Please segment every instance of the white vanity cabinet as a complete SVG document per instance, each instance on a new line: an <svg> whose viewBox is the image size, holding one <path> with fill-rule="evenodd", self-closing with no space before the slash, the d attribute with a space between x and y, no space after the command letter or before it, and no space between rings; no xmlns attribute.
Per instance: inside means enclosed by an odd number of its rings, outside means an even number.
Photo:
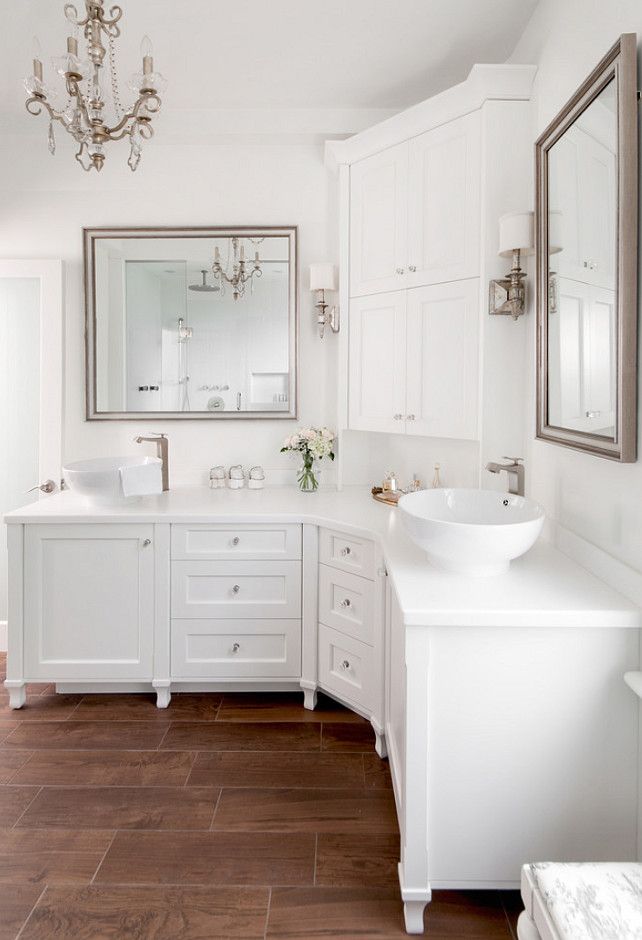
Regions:
<svg viewBox="0 0 642 940"><path fill-rule="evenodd" d="M24 526L24 673L28 680L93 680L118 678L151 680L153 668L154 586L154 525L51 525Z"/></svg>

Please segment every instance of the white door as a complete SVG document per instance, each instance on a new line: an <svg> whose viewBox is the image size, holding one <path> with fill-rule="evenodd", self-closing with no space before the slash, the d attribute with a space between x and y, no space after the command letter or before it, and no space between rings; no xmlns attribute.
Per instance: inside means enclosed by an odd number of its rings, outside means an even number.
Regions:
<svg viewBox="0 0 642 940"><path fill-rule="evenodd" d="M350 169L350 217L351 239L350 262L350 296L361 296L396 289L405 285L407 261L408 161L409 143L405 142L357 162Z"/></svg>
<svg viewBox="0 0 642 940"><path fill-rule="evenodd" d="M24 640L25 678L47 680L152 679L154 612L154 526L118 524L25 525L24 612L25 631Z"/></svg>
<svg viewBox="0 0 642 940"><path fill-rule="evenodd" d="M412 140L410 144L409 167L409 238L407 287L412 287L478 276L480 259L480 198L481 180L480 113L475 112L430 131Z"/></svg>
<svg viewBox="0 0 642 940"><path fill-rule="evenodd" d="M406 350L406 290L350 300L350 322L349 425L351 429L403 433L405 426Z"/></svg>
<svg viewBox="0 0 642 940"><path fill-rule="evenodd" d="M28 494L29 489L48 480L54 481L57 490L61 478L62 350L62 262L50 260L0 260L0 424L3 436L0 451L0 519L7 512L46 495L37 490ZM7 591L7 566L6 533L0 535L0 649L6 649Z"/></svg>
<svg viewBox="0 0 642 940"><path fill-rule="evenodd" d="M479 368L479 280L471 279L408 291L407 334L407 406L406 429L409 434L473 440L478 438Z"/></svg>

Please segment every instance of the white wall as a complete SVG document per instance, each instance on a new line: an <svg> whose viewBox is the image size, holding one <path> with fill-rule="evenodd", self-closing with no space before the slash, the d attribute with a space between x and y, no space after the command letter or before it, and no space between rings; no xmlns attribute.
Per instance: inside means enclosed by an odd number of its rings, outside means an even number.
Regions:
<svg viewBox="0 0 642 940"><path fill-rule="evenodd" d="M527 451L527 485L529 493L544 504L550 517L637 570L642 572L642 463L623 465L535 440L530 432ZM513 62L538 64L533 112L533 141L537 137L622 32L642 32L642 7L638 0L542 0L511 58ZM534 368L535 316L532 304L529 311L530 331L530 373L526 377L528 392L528 428L535 428Z"/></svg>
<svg viewBox="0 0 642 940"><path fill-rule="evenodd" d="M243 139L214 145L164 145L160 118L156 138L147 146L140 169L134 174L126 167L127 146L110 145L106 166L100 175L84 173L74 160L70 144L59 132L58 153L53 159L46 150L46 122L40 122L37 137L31 124L28 136L3 135L0 145L0 258L61 257L66 263L66 363L63 455L68 460L97 455L133 452L133 433L152 429L169 433L172 480L176 483L202 480L212 464L259 463L273 470L272 481L294 480L295 463L279 452L282 439L296 424L286 420L244 421L196 421L84 422L84 325L82 268L82 226L245 225L299 225L300 320L299 423L336 423L333 336L321 342L316 335L312 298L307 288L307 267L311 261L336 259L334 210L335 184L324 167L322 145L315 141L277 143ZM324 483L334 480L334 468L324 473Z"/></svg>

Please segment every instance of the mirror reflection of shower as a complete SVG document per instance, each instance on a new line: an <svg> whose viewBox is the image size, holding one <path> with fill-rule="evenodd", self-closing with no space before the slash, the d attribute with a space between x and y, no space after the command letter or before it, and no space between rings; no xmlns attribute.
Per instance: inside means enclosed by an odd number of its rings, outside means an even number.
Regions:
<svg viewBox="0 0 642 940"><path fill-rule="evenodd" d="M192 339L193 333L193 328L184 325L185 322L183 317L178 317L178 383L180 391L180 411L190 411L188 361L188 341Z"/></svg>

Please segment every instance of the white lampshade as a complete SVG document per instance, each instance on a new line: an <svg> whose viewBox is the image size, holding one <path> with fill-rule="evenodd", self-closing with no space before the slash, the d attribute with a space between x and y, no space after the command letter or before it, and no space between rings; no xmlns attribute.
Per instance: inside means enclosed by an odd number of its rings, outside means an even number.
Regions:
<svg viewBox="0 0 642 940"><path fill-rule="evenodd" d="M331 263L314 263L310 265L310 291L325 290L332 291L336 290L336 281L335 266Z"/></svg>
<svg viewBox="0 0 642 940"><path fill-rule="evenodd" d="M514 250L518 250L524 255L534 255L534 212L512 212L501 217L499 223L499 255L506 258L510 258Z"/></svg>
<svg viewBox="0 0 642 940"><path fill-rule="evenodd" d="M562 212L558 210L550 210L548 218L548 231L549 255L561 252L563 248L562 231L563 233L563 221Z"/></svg>

